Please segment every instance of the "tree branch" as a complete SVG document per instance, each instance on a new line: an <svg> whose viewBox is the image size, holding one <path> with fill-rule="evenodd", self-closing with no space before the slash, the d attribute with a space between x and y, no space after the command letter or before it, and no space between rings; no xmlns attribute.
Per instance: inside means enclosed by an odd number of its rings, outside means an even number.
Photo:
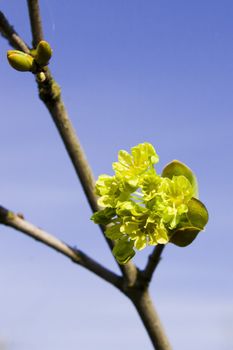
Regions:
<svg viewBox="0 0 233 350"><path fill-rule="evenodd" d="M61 89L52 77L48 68L45 68L46 79L42 82L38 82L39 96L49 111L52 118L62 139L68 154L72 162L76 172L79 178L89 204L93 212L97 211L99 209L94 191L95 180L81 145L66 111L61 95ZM126 284L133 285L137 277L137 269L133 263L130 262L125 265L118 264L119 267L126 279ZM11 43L11 38L12 36L9 30L3 32L5 33L4 37L8 39L9 43L15 47L15 42ZM112 249L112 242L104 236L110 248ZM7 22L7 26L12 28L2 13L2 18ZM104 227L100 226L102 232L104 233ZM1 28L1 17L0 19L0 30Z"/></svg>
<svg viewBox="0 0 233 350"><path fill-rule="evenodd" d="M29 49L27 45L17 33L14 29L14 27L10 25L8 21L2 12L0 10L0 31L3 37L7 39L10 45L17 50L20 50L26 53L29 53Z"/></svg>
<svg viewBox="0 0 233 350"><path fill-rule="evenodd" d="M161 323L150 296L147 289L142 292L137 290L133 290L129 295L130 299L133 303L143 323L153 345L155 350L171 350L171 346Z"/></svg>
<svg viewBox="0 0 233 350"><path fill-rule="evenodd" d="M95 186L95 182L93 174L79 140L70 120L61 97L61 92L59 87L50 74L49 69L46 72L46 80L43 82L38 82L39 94L40 97L49 111L56 126L77 174L79 178L84 191L90 206L93 212L98 211L99 209L96 196L94 190ZM126 278L128 284L132 285L135 281L137 276L137 268L130 262L125 265L117 264ZM104 236L110 248L112 249L112 241ZM100 227L104 234L104 227L100 226Z"/></svg>
<svg viewBox="0 0 233 350"><path fill-rule="evenodd" d="M95 182L93 174L86 157L84 150L83 150L77 135L70 120L61 96L61 92L60 88L53 78L48 68L46 70L46 80L42 82L37 81L39 90L39 95L41 99L45 104L50 113L59 133L74 167L82 186L92 211L95 212L99 210L94 189L95 187ZM33 42L35 46L43 38L42 25L39 8L39 0L28 0L28 5L31 23L31 28L33 36ZM131 262L126 265L118 265L123 274L126 278L128 284L132 284L135 282L137 275L137 269ZM111 250L113 247L112 241L104 236ZM100 226L101 230L104 235L105 227Z"/></svg>
<svg viewBox="0 0 233 350"><path fill-rule="evenodd" d="M147 284L149 284L153 276L153 274L157 267L161 259L161 255L166 245L158 244L154 249L152 253L149 255L147 264L145 268L142 272L143 279L145 280Z"/></svg>
<svg viewBox="0 0 233 350"><path fill-rule="evenodd" d="M27 0L28 7L30 20L32 34L33 40L32 42L34 49L40 41L43 40L43 31L41 17L40 15L39 0Z"/></svg>
<svg viewBox="0 0 233 350"><path fill-rule="evenodd" d="M88 256L83 252L75 248L71 247L54 236L39 228L35 226L18 215L1 206L0 207L0 223L13 228L48 246L54 250L60 253L69 258L75 263L87 269L106 281L110 283L119 289L121 289L122 283L122 278L116 274L106 268Z"/></svg>

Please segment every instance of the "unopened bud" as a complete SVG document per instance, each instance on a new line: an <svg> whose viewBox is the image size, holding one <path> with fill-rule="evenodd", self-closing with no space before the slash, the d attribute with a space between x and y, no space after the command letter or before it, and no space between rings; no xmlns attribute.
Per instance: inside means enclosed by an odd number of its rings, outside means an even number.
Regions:
<svg viewBox="0 0 233 350"><path fill-rule="evenodd" d="M41 72L36 75L37 79L37 81L41 83L45 81L46 79L45 73L43 72Z"/></svg>
<svg viewBox="0 0 233 350"><path fill-rule="evenodd" d="M33 63L34 60L32 56L21 51L17 50L10 50L7 52L7 56L9 64L15 69L19 71L25 72L26 71L32 71Z"/></svg>
<svg viewBox="0 0 233 350"><path fill-rule="evenodd" d="M48 64L50 59L52 55L52 50L48 42L44 41L40 41L38 45L37 46L35 54L35 60L38 65L42 67L47 65Z"/></svg>

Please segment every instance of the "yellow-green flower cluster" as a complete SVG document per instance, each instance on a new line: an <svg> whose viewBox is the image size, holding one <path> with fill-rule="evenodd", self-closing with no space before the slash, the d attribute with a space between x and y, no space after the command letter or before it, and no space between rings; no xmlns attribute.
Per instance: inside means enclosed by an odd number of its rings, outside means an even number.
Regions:
<svg viewBox="0 0 233 350"><path fill-rule="evenodd" d="M100 175L96 183L96 193L99 197L98 202L99 206L103 208L93 215L92 219L95 223L100 224L107 225L105 233L107 237L115 242L113 253L119 263L125 263L131 259L134 255L136 250L140 250L149 245L165 244L170 241L178 245L183 246L190 244L204 226L208 219L208 215L202 203L195 199L195 205L190 206L190 203L196 195L196 181L193 174L190 169L183 164L177 161L170 163L164 170L165 176L157 175L154 165L160 160L153 146L148 143L143 143L136 146L131 149L131 154L123 150L118 153L118 162L113 163L113 169L116 174L112 176L106 175ZM202 221L202 226L197 224L201 221L196 219L197 215L188 215L189 208L194 208L202 217L205 213L205 220ZM180 230L184 226L187 234L187 228L195 231L193 235L188 235L185 240L180 239ZM178 240L175 236L177 231L179 234Z"/></svg>

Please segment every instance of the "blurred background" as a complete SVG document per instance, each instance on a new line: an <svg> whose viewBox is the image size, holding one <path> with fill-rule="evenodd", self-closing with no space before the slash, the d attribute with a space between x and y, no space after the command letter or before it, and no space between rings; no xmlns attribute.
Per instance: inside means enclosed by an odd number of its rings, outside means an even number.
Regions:
<svg viewBox="0 0 233 350"><path fill-rule="evenodd" d="M191 167L198 177L200 198L209 209L210 219L207 229L186 249L167 245L151 286L151 294L174 350L198 349L227 350L233 349L233 314L232 247L233 243L232 204L232 185L233 41L233 2L226 0L185 1L159 0L66 0L40 0L45 38L51 45L54 53L50 66L55 78L61 86L65 104L97 179L100 173L112 174L111 163L116 160L118 150L130 148L142 142L151 142L159 155L158 173L171 160L178 159ZM122 349L153 349L134 308L127 299L111 286L57 253L14 230L0 226L0 349L5 350ZM26 219L52 233L68 243L76 246L118 273L113 259L97 226L90 221L91 212L59 136L47 111L37 96L37 90L32 74L16 72L9 67L5 56L9 46L5 39L0 38L0 90L1 112L0 141L0 204L14 211L23 213ZM0 8L27 43L32 44L26 1L18 0L1 0ZM150 248L138 253L134 261L140 268L145 265Z"/></svg>

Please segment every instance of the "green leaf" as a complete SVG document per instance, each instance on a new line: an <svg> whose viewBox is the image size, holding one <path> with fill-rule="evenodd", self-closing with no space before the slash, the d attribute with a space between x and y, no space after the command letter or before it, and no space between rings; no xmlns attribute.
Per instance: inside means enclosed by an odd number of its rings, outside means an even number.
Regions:
<svg viewBox="0 0 233 350"><path fill-rule="evenodd" d="M116 225L110 226L105 230L105 233L106 237L112 240L116 240L121 238L122 237L122 233L120 231L120 226L122 225L118 224L114 224Z"/></svg>
<svg viewBox="0 0 233 350"><path fill-rule="evenodd" d="M175 176L183 175L184 176L188 179L192 186L194 191L194 195L197 199L198 197L198 183L195 175L191 169L183 163L177 160L173 160L173 161L166 165L165 168L164 168L161 176L164 177L166 177L172 179L174 175Z"/></svg>
<svg viewBox="0 0 233 350"><path fill-rule="evenodd" d="M203 230L208 221L209 216L208 213L208 212L205 206L202 202L195 198L192 198L188 203L188 208L187 217L190 223L195 227L200 228L200 230Z"/></svg>
<svg viewBox="0 0 233 350"><path fill-rule="evenodd" d="M187 246L192 243L195 238L196 238L198 234L201 230L199 228L191 227L184 227L176 230L175 231L169 241L170 242L178 246L183 247Z"/></svg>
<svg viewBox="0 0 233 350"><path fill-rule="evenodd" d="M118 262L121 264L125 264L126 263L135 255L135 251L133 249L133 242L128 240L124 238L117 241L117 242L113 249L113 254Z"/></svg>
<svg viewBox="0 0 233 350"><path fill-rule="evenodd" d="M174 232L171 237L169 241L180 247L184 247L192 243L197 236L199 232L203 230L208 221L208 212L206 208L203 203L195 198L192 198L188 203L188 211L186 215L187 221L180 222L180 227L172 232Z"/></svg>
<svg viewBox="0 0 233 350"><path fill-rule="evenodd" d="M106 208L104 209L96 212L91 216L91 220L95 222L93 223L99 224L106 225L110 223L112 219L115 215L116 214L115 209L106 207L108 208Z"/></svg>

